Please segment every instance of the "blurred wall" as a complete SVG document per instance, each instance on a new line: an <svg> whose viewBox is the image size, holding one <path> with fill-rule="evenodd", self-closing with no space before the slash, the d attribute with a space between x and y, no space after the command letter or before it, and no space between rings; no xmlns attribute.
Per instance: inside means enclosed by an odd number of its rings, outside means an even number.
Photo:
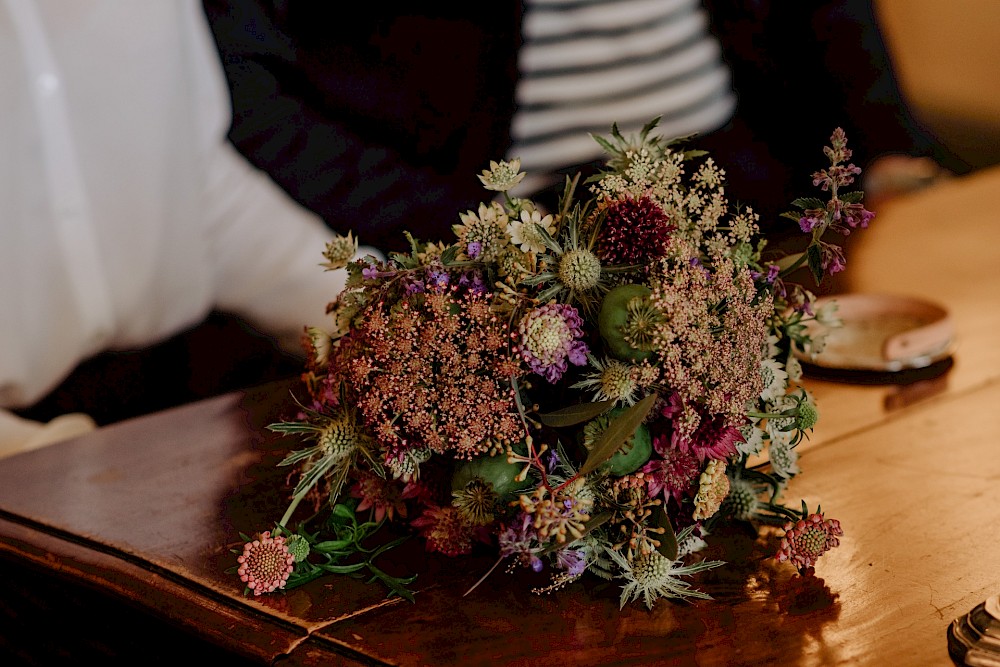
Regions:
<svg viewBox="0 0 1000 667"><path fill-rule="evenodd" d="M1000 163L1000 0L875 0L875 8L898 78L898 82L916 114L939 139L973 166L979 167Z"/></svg>

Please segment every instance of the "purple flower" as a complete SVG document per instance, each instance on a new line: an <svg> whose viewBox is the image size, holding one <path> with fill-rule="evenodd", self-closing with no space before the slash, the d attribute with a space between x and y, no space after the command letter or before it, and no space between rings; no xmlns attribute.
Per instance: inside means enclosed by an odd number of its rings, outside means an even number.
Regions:
<svg viewBox="0 0 1000 667"><path fill-rule="evenodd" d="M825 211L822 209L811 209L804 211L804 216L800 218L799 222L800 228L804 234L812 231L823 224L825 220Z"/></svg>
<svg viewBox="0 0 1000 667"><path fill-rule="evenodd" d="M532 517L522 511L515 520L498 534L498 543L500 556L504 558L514 555L523 565L528 566L536 572L540 572L543 567L543 562L531 548L532 542L536 540L537 534L532 525Z"/></svg>
<svg viewBox="0 0 1000 667"><path fill-rule="evenodd" d="M766 280L769 284L773 284L776 279L780 273L780 266L776 264L769 265Z"/></svg>
<svg viewBox="0 0 1000 667"><path fill-rule="evenodd" d="M556 567L566 571L569 576L576 577L582 574L586 568L586 561L581 551L569 549L561 549L556 552Z"/></svg>
<svg viewBox="0 0 1000 667"><path fill-rule="evenodd" d="M428 272L428 287L439 292L447 288L450 281L450 275L445 271L439 271L431 268Z"/></svg>
<svg viewBox="0 0 1000 667"><path fill-rule="evenodd" d="M482 243L478 241L474 241L467 244L467 253L471 259L476 259L480 254L482 250Z"/></svg>
<svg viewBox="0 0 1000 667"><path fill-rule="evenodd" d="M362 270L362 274L365 280L374 280L379 277L379 272L377 266L373 265L368 265Z"/></svg>
<svg viewBox="0 0 1000 667"><path fill-rule="evenodd" d="M423 293L426 289L424 281L416 279L411 282L407 284L405 292L408 295Z"/></svg>
<svg viewBox="0 0 1000 667"><path fill-rule="evenodd" d="M531 370L552 383L557 383L568 368L567 361L579 366L587 363L588 347L581 339L584 334L582 327L583 323L578 311L568 304L547 304L531 311L522 319L519 325L521 340L518 351Z"/></svg>

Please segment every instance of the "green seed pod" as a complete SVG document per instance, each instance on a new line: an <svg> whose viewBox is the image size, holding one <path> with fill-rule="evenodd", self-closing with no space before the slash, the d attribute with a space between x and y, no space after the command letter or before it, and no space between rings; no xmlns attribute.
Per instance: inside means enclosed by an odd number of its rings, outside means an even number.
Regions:
<svg viewBox="0 0 1000 667"><path fill-rule="evenodd" d="M640 424L627 444L612 456L608 463L610 474L614 476L623 476L636 471L648 461L652 453L651 437L648 429L644 424Z"/></svg>
<svg viewBox="0 0 1000 667"><path fill-rule="evenodd" d="M634 297L645 298L651 294L651 290L647 286L636 284L628 284L616 287L610 290L603 299L598 319L599 330L608 347L610 353L615 357L624 361L640 361L652 357L652 352L639 350L632 346L625 339L624 330L629 318L628 304Z"/></svg>
<svg viewBox="0 0 1000 667"><path fill-rule="evenodd" d="M477 478L491 484L494 492L502 498L522 490L530 486L530 480L519 481L515 479L524 466L508 463L505 453L494 456L484 456L468 461L462 461L457 464L452 479L452 491L463 491L469 482Z"/></svg>

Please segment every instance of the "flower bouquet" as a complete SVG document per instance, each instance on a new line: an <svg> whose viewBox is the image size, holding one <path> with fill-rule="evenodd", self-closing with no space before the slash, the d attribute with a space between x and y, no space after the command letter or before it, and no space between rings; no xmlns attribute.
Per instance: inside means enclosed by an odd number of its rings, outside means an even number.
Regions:
<svg viewBox="0 0 1000 667"><path fill-rule="evenodd" d="M247 590L259 595L335 572L371 577L409 600L411 578L389 576L374 560L410 535L419 535L428 550L452 557L492 548L500 563L552 574L543 590L557 589L587 573L622 583L621 602L706 596L687 577L722 563L698 557L717 522L733 520L785 530L775 557L804 571L839 540L841 525L816 509L782 500L788 480L798 473L796 446L817 422L818 410L804 386L795 352L816 352L823 341L806 326L811 319L835 324L833 313L813 309L814 295L787 277L806 265L816 280L845 268L843 252L823 235L867 226L873 215L862 206L862 192L845 192L859 172L839 128L825 151L830 165L812 177L824 198L799 198L789 216L805 234L802 252L771 259L751 208L730 206L724 193L725 172L705 152L685 150L655 134L656 119L635 136L594 137L607 153L605 168L586 180L568 179L557 211L509 194L522 177L518 161L491 163L479 178L494 197L460 216L449 241L423 241L408 236L410 251L352 261L358 241L340 236L324 250L326 269L348 269L347 286L328 307L331 331L307 330L308 365L297 417L269 427L305 441L280 463L293 469L290 506L275 528L246 540L236 569ZM294 527L290 520L304 499L316 512ZM376 535L386 523L400 527L403 536L379 542Z"/></svg>

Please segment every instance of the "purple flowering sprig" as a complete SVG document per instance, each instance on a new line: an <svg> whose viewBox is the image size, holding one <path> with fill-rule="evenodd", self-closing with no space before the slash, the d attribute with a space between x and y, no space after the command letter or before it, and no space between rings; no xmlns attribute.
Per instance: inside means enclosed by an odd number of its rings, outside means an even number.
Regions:
<svg viewBox="0 0 1000 667"><path fill-rule="evenodd" d="M800 212L785 212L782 216L796 221L803 233L812 235L809 244L804 252L792 263L782 270L780 276L785 277L806 263L818 285L826 274L832 275L845 269L846 263L842 248L838 245L822 240L827 231L834 231L846 236L860 228L867 228L875 214L864 208L862 202L864 195L862 190L842 192L842 189L852 184L861 172L860 168L850 162L852 153L847 147L847 138L842 128L836 128L831 137L831 146L825 147L824 152L830 161L830 167L813 173L813 185L830 194L828 201L813 197L797 198L792 203Z"/></svg>

